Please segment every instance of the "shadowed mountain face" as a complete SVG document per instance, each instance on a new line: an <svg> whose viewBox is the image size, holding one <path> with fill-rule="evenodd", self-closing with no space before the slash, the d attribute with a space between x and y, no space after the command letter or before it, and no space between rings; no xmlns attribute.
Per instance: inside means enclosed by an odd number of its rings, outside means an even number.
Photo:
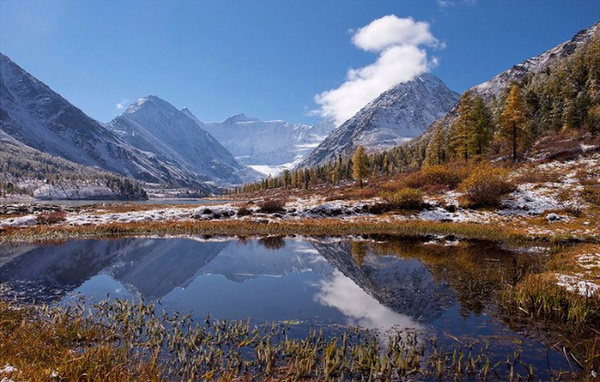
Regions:
<svg viewBox="0 0 600 382"><path fill-rule="evenodd" d="M0 54L0 139L4 141L8 138L48 154L81 164L146 181L177 186L193 186L209 194L218 188L209 182L219 182L219 186L257 180L259 174L237 162L229 152L216 140L183 113L158 97L151 96L140 99L121 116L112 121L107 127L93 119L13 62L7 56Z"/></svg>
<svg viewBox="0 0 600 382"><path fill-rule="evenodd" d="M60 157L83 165L97 167L108 171L142 180L156 182L169 182L176 175L152 157L132 147L91 118L10 60L7 56L0 54L0 130L15 140L45 153Z"/></svg>

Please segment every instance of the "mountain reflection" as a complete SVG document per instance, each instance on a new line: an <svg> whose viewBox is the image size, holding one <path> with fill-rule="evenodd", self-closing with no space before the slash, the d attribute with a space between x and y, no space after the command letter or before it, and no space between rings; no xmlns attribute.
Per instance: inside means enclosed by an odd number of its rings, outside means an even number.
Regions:
<svg viewBox="0 0 600 382"><path fill-rule="evenodd" d="M114 240L87 240L71 241L58 245L0 245L0 279L26 300L53 301L73 292L89 293L95 289L104 290L111 283L124 286L129 293L151 300L160 300L179 309L220 314L225 318L245 319L249 316L261 320L301 320L384 329L417 327L422 323L432 322L457 301L456 293L448 283L433 274L421 259L376 253L374 245L337 239L286 239L278 237L265 239L238 241L234 239L215 240L134 238Z"/></svg>
<svg viewBox="0 0 600 382"><path fill-rule="evenodd" d="M340 272L336 270L330 279L326 279L321 281L319 286L321 290L315 297L317 301L325 305L333 307L337 309L347 317L347 324L351 326L358 326L369 329L378 329L386 331L393 329L419 328L418 324L406 314L401 314L383 305L373 297L368 294L349 278L345 276Z"/></svg>

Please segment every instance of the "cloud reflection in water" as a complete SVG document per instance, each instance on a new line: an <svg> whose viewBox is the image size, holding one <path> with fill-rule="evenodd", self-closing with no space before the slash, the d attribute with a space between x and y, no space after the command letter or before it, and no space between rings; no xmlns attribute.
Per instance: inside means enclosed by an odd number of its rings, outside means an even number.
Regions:
<svg viewBox="0 0 600 382"><path fill-rule="evenodd" d="M317 286L322 290L315 295L315 301L323 305L336 308L347 317L347 324L353 326L359 326L370 329L376 329L384 331L408 329L420 329L422 326L412 319L407 315L398 313L380 303L339 271L335 270L331 279L321 280Z"/></svg>

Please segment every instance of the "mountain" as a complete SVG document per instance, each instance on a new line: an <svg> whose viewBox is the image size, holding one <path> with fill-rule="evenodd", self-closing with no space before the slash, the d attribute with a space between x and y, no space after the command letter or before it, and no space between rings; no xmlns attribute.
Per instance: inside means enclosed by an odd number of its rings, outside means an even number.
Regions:
<svg viewBox="0 0 600 382"><path fill-rule="evenodd" d="M18 66L6 56L0 53L0 129L14 139L37 150L81 164L99 168L119 174L129 176L142 180L156 182L164 181L172 177L168 170L164 168L153 158L135 149L120 139L48 87Z"/></svg>
<svg viewBox="0 0 600 382"><path fill-rule="evenodd" d="M600 62L600 37L599 22L589 28L578 32L573 38L518 64L486 81L467 90L473 98L480 95L494 120L498 120L503 110L503 102L513 82L518 85L527 105L531 143L545 135L555 133L567 127L574 129L579 128L598 129L598 123L593 116L600 100L596 89L600 86L600 80L597 73ZM459 116L458 107L454 107L449 113L430 126L422 136L408 143L402 149L412 154L408 160L412 167L418 167L426 161L431 164L436 164L438 155L432 155L433 159L424 155L429 151L443 154L448 159L450 153L448 145L451 128ZM498 125L490 127L493 132L497 131Z"/></svg>
<svg viewBox="0 0 600 382"><path fill-rule="evenodd" d="M217 191L217 184L240 183L258 178L258 174L240 164L212 137L174 107L156 97L150 97L129 108L111 127L113 131L91 118L16 64L6 56L0 53L0 130L3 141L16 141L47 154L83 165L148 182L180 187L193 187L207 194ZM139 139L132 136L138 134Z"/></svg>
<svg viewBox="0 0 600 382"><path fill-rule="evenodd" d="M206 182L215 181L220 183L237 184L258 179L259 175L252 170L238 163L232 155L213 137L185 114L177 109L169 103L155 96L148 96L139 99L122 114L107 124L107 128L122 139L138 149L151 153L162 162L184 170L194 175L196 179Z"/></svg>
<svg viewBox="0 0 600 382"><path fill-rule="evenodd" d="M560 44L555 47L548 50L539 55L526 60L499 74L489 80L470 89L469 90L481 96L487 101L491 101L506 90L512 82L519 81L529 74L538 74L552 67L559 61L571 55L582 45L591 39L598 29L599 22L588 29L580 31L570 40Z"/></svg>
<svg viewBox="0 0 600 382"><path fill-rule="evenodd" d="M372 101L351 118L334 131L313 151L302 161L298 167L310 167L326 163L334 159L339 155L348 156L352 154L358 145L362 145L369 149L383 149L393 147L422 134L432 122L443 116L457 104L459 95L447 88L443 82L431 74L423 74L410 81L399 84L386 91Z"/></svg>
<svg viewBox="0 0 600 382"><path fill-rule="evenodd" d="M185 108L181 111L195 121L198 125L206 130L213 136L242 163L264 173L274 175L286 168L292 168L296 163L313 149L333 130L334 126L331 122L325 120L313 126L301 124L293 124L280 120L263 121L241 114L234 115L221 122L201 122L189 109Z"/></svg>
<svg viewBox="0 0 600 382"><path fill-rule="evenodd" d="M421 261L414 259L402 259L392 256L383 256L367 250L360 266L352 257L352 243L348 241L330 243L314 241L313 245L324 258L333 266L381 304L391 309L395 312L405 314L420 322L430 323L436 319L455 302L456 298L453 290L448 284L435 278L425 265Z"/></svg>

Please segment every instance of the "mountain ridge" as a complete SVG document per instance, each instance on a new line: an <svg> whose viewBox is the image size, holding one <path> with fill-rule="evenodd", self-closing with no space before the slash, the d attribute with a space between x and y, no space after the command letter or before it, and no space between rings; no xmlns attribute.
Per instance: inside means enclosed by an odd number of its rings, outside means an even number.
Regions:
<svg viewBox="0 0 600 382"><path fill-rule="evenodd" d="M383 149L396 146L407 140L417 137L436 119L446 114L458 101L458 94L447 88L440 79L430 74L425 73L411 80L397 85L384 92L364 107L355 115L336 129L297 166L308 167L324 164L334 159L339 155L350 157L358 145L362 145L368 149Z"/></svg>
<svg viewBox="0 0 600 382"><path fill-rule="evenodd" d="M131 105L120 115L107 124L107 128L136 148L156 155L161 161L186 170L198 176L204 182L216 181L237 184L250 180L258 179L258 175L237 162L229 152L213 137L189 116L158 96L151 95L140 98Z"/></svg>
<svg viewBox="0 0 600 382"><path fill-rule="evenodd" d="M197 174L187 169L171 165L160 161L155 154L135 148L108 129L102 124L88 116L82 111L15 63L8 57L0 52L0 129L7 136L41 152L68 160L82 165L96 168L147 182L177 186L195 187L206 194L214 192L217 188L214 184L209 184L205 179L199 180Z"/></svg>
<svg viewBox="0 0 600 382"><path fill-rule="evenodd" d="M211 134L242 163L253 168L260 169L265 173L274 175L283 169L290 168L321 142L327 133L333 129L333 125L326 120L311 126L299 123L295 124L280 120L270 120L264 121L241 113L233 115L220 122L204 122L197 118L187 107L181 111Z"/></svg>

